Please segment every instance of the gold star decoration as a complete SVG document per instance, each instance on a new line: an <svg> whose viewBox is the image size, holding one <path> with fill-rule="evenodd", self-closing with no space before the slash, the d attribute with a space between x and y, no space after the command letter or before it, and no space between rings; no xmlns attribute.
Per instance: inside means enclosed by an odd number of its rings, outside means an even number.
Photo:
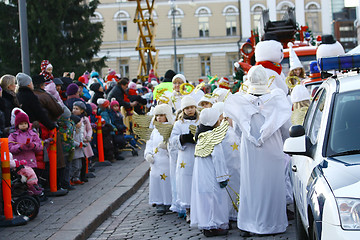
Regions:
<svg viewBox="0 0 360 240"><path fill-rule="evenodd" d="M166 177L165 173L164 173L160 175L162 181L163 179L165 182L167 175Z"/></svg>
<svg viewBox="0 0 360 240"><path fill-rule="evenodd" d="M235 150L238 150L238 146L234 141L234 144L230 146L233 148L233 152Z"/></svg>
<svg viewBox="0 0 360 240"><path fill-rule="evenodd" d="M158 153L158 148L156 147L154 151L155 154Z"/></svg>
<svg viewBox="0 0 360 240"><path fill-rule="evenodd" d="M180 164L180 168L185 168L186 162L185 164L183 160Z"/></svg>

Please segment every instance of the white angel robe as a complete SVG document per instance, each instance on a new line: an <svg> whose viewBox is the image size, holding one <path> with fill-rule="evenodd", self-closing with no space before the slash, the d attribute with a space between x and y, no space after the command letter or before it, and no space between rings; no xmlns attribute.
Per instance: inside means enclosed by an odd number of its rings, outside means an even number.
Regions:
<svg viewBox="0 0 360 240"><path fill-rule="evenodd" d="M183 147L180 142L180 134L189 134L189 125L198 125L197 120L189 120L185 119L183 120L179 120L175 122L170 138L170 144L178 149L178 156L176 166L176 173L175 171L176 179L176 199L175 204L178 209L170 209L178 212L183 212L186 208L190 208L191 198L191 191L192 177L193 173L195 144L189 143L185 143Z"/></svg>
<svg viewBox="0 0 360 240"><path fill-rule="evenodd" d="M241 165L240 180L240 199L237 223L239 229L259 234L263 234L280 233L285 232L288 224L286 212L285 161L282 149L285 138L288 137L288 130L290 126L291 106L282 90L278 89L274 89L268 94L257 97L249 94L241 95L231 95L225 103L225 113L238 124L242 132L240 152Z"/></svg>
<svg viewBox="0 0 360 240"><path fill-rule="evenodd" d="M148 154L152 154L154 158L154 163L150 164L151 170L150 168L149 187L149 204L155 204L160 205L162 204L167 205L171 205L172 200L171 187L171 182L169 160L169 154L167 150L157 146L163 142L163 138L155 127L151 134L150 139L146 143L146 147L144 153L144 158Z"/></svg>
<svg viewBox="0 0 360 240"><path fill-rule="evenodd" d="M275 71L271 69L267 68L265 68L268 78L270 78L269 81L270 89L274 89L277 88L282 89L286 96L288 93L288 88L285 81L287 79L282 71L281 74L279 74ZM276 79L272 79L271 76L274 76L275 78Z"/></svg>
<svg viewBox="0 0 360 240"><path fill-rule="evenodd" d="M229 215L229 220L236 221L238 213L233 205L234 203L238 208L237 199L238 198L237 194L240 188L240 140L239 136L235 132L233 127L229 126L226 134L224 139L221 143L224 153L225 160L228 171L230 176L228 184L228 188L231 199L228 195Z"/></svg>
<svg viewBox="0 0 360 240"><path fill-rule="evenodd" d="M228 199L228 195L225 188L220 188L220 182L227 180L229 176L226 165L225 158L222 147L222 144L216 144L213 151L208 157L195 157L193 176L193 180L191 192L190 226L208 230L211 229L227 229L229 220Z"/></svg>
<svg viewBox="0 0 360 240"><path fill-rule="evenodd" d="M175 147L170 141L168 145L169 154L170 172L171 182L172 198L172 202L170 210L175 211L173 212L178 212L180 211L179 207L176 206L177 193L176 186L176 167L178 155L178 149L175 143Z"/></svg>

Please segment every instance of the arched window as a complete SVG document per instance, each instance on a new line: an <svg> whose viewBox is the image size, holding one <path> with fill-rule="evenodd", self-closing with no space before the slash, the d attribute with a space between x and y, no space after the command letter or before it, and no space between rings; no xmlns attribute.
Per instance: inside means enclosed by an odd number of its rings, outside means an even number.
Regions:
<svg viewBox="0 0 360 240"><path fill-rule="evenodd" d="M174 9L170 9L170 10L168 13L168 18L171 18L172 30L173 31L172 36L174 39L174 32L176 38L182 38L182 20L180 19L184 18L184 11L179 8L175 7Z"/></svg>
<svg viewBox="0 0 360 240"><path fill-rule="evenodd" d="M114 14L114 18L113 18L117 23L117 33L118 40L128 40L127 31L127 21L131 20L130 19L130 16L128 12L121 10Z"/></svg>
<svg viewBox="0 0 360 240"><path fill-rule="evenodd" d="M306 24L312 32L313 34L313 36L320 35L321 35L320 24L321 20L321 16L320 11L321 9L319 4L315 2L309 2L309 3L305 5L305 14Z"/></svg>
<svg viewBox="0 0 360 240"><path fill-rule="evenodd" d="M94 16L90 17L90 22L93 23L99 22L103 22L103 18L101 14L97 12L94 12Z"/></svg>
<svg viewBox="0 0 360 240"><path fill-rule="evenodd" d="M209 8L205 7L201 7L197 9L195 13L195 16L198 17L199 27L199 37L209 37L209 16L211 16L211 12Z"/></svg>
<svg viewBox="0 0 360 240"><path fill-rule="evenodd" d="M237 35L236 31L237 27L237 17L239 14L238 9L234 6L226 6L223 11L223 15L225 15L226 21L226 35L229 36L235 36Z"/></svg>
<svg viewBox="0 0 360 240"><path fill-rule="evenodd" d="M276 10L277 8L277 20L282 20L284 16L288 9L288 8L295 7L294 3L293 3L289 1L283 1L278 4Z"/></svg>
<svg viewBox="0 0 360 240"><path fill-rule="evenodd" d="M148 10L144 10L143 13L145 19L149 19L150 15L149 17L149 11ZM153 19L157 19L158 17L158 16L155 10L153 10L152 13L152 17Z"/></svg>
<svg viewBox="0 0 360 240"><path fill-rule="evenodd" d="M264 5L260 4L255 4L251 9L251 19L252 17L251 28L254 29L259 29L260 25L260 20L262 15L262 11L266 9L266 7Z"/></svg>

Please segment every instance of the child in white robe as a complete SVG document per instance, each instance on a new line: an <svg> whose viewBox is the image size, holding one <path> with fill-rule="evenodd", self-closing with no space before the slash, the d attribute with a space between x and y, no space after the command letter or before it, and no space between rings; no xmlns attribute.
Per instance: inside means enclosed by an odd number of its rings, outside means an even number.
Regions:
<svg viewBox="0 0 360 240"><path fill-rule="evenodd" d="M172 197L171 186L169 153L167 148L167 144L164 138L160 133L158 128L162 126L157 126L156 122L164 124L173 124L172 110L170 106L166 104L157 105L154 109L154 128L151 134L150 138L147 142L144 154L145 159L150 163L151 169L150 174L149 197L149 204L156 204L157 213L162 214L166 213L169 209L172 201Z"/></svg>
<svg viewBox="0 0 360 240"><path fill-rule="evenodd" d="M226 161L221 142L225 137L229 124L225 120L220 126L220 112L214 108L205 108L200 115L200 123L195 136L197 143L195 149L195 158L191 196L191 227L198 227L206 237L215 236L226 235L229 221L228 198L229 198L225 188L229 179L228 171L226 165Z"/></svg>
<svg viewBox="0 0 360 240"><path fill-rule="evenodd" d="M170 138L170 145L178 149L178 156L176 166L176 200L174 206L177 209L170 209L179 213L179 217L183 217L183 214L186 210L186 221L190 223L190 213L191 191L195 147L194 134L190 131L198 125L198 114L196 106L197 106L195 99L189 96L185 96L181 102L181 111L179 118L175 123Z"/></svg>

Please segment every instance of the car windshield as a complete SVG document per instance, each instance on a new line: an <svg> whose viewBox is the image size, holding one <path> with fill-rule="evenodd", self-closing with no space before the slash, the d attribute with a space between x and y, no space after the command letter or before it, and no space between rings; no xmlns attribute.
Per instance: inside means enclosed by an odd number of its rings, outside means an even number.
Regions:
<svg viewBox="0 0 360 240"><path fill-rule="evenodd" d="M345 155L360 154L360 90L337 94L335 98L332 118L327 148L326 153L327 156L340 156Z"/></svg>

